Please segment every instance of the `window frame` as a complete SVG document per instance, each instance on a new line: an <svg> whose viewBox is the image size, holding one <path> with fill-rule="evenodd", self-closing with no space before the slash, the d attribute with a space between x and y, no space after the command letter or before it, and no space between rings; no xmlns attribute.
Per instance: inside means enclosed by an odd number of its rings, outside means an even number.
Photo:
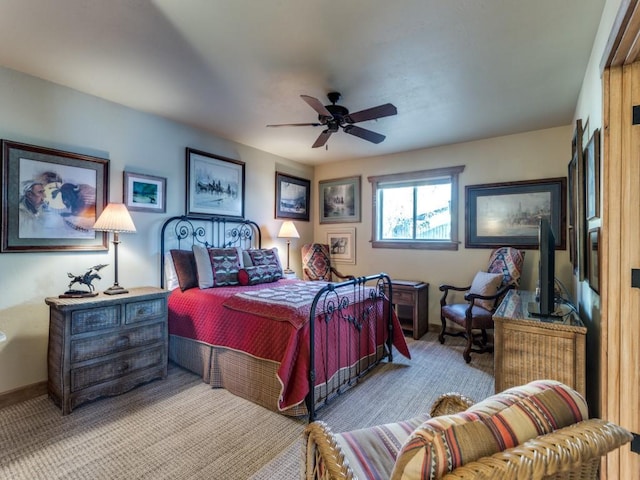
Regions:
<svg viewBox="0 0 640 480"><path fill-rule="evenodd" d="M371 243L373 248L414 249L443 250L458 250L460 242L458 229L459 223L459 176L464 170L465 166L455 166L401 173L373 176L369 176L368 180L372 185L372 220ZM412 183L431 180L439 178L449 178L451 182L451 215L450 240L446 241L436 240L419 240L415 239L405 240L383 240L378 238L379 227L378 222L379 210L378 201L380 188L384 188L384 184L391 183Z"/></svg>

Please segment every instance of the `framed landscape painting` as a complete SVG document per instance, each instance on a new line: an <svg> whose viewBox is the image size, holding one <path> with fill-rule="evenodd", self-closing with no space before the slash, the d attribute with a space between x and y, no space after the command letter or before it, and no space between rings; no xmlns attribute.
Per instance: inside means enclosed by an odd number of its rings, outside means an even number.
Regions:
<svg viewBox="0 0 640 480"><path fill-rule="evenodd" d="M329 180L324 180L319 182L319 191L320 223L338 223L361 222L361 176Z"/></svg>
<svg viewBox="0 0 640 480"><path fill-rule="evenodd" d="M305 221L309 221L310 215L310 181L308 180L285 174L280 172L276 172L276 179L275 190L276 194L275 201L275 218L296 219Z"/></svg>
<svg viewBox="0 0 640 480"><path fill-rule="evenodd" d="M166 212L166 178L129 172L123 172L123 194L124 202L128 210L133 211L142 211L162 213Z"/></svg>
<svg viewBox="0 0 640 480"><path fill-rule="evenodd" d="M241 161L227 158L196 150L187 147L186 152L186 163L187 167L186 178L186 214L191 215L200 215L244 218L245 172L245 163Z"/></svg>
<svg viewBox="0 0 640 480"><path fill-rule="evenodd" d="M108 159L2 140L2 239L0 252L56 251L94 251L107 250L107 233L93 231L93 226L106 204L108 189Z"/></svg>
<svg viewBox="0 0 640 480"><path fill-rule="evenodd" d="M470 185L466 187L466 204L465 219L466 223L465 242L467 248L496 248L502 246L512 246L523 249L538 249L538 231L540 218L546 216L549 220L556 239L556 249L566 249L566 177L545 179L478 185Z"/></svg>

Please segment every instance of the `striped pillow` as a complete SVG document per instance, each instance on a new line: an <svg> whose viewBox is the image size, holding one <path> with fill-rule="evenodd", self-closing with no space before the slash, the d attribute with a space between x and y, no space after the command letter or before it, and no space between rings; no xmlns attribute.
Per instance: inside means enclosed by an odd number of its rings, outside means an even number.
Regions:
<svg viewBox="0 0 640 480"><path fill-rule="evenodd" d="M428 420L413 432L403 446L394 467L391 479L437 479L467 463L503 450L514 447L528 440L588 418L587 404L582 396L565 385L552 380L539 380L495 395L471 407L462 413L437 417Z"/></svg>
<svg viewBox="0 0 640 480"><path fill-rule="evenodd" d="M430 417L426 414L405 421L371 427L339 434L336 434L336 439L347 460L357 479L386 479L390 477L392 468L399 451L405 441L414 430Z"/></svg>

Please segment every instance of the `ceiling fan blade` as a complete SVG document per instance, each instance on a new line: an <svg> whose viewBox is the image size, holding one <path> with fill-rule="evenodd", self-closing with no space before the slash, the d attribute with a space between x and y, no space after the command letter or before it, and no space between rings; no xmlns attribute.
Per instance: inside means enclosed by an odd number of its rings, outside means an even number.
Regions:
<svg viewBox="0 0 640 480"><path fill-rule="evenodd" d="M380 118L397 114L397 108L391 103L384 104L374 107L349 114L344 117L344 121L348 123L356 123Z"/></svg>
<svg viewBox="0 0 640 480"><path fill-rule="evenodd" d="M270 124L265 126L268 127L288 127L307 126L314 126L314 127L318 126L322 126L323 124L315 122L316 123L298 123L278 124Z"/></svg>
<svg viewBox="0 0 640 480"><path fill-rule="evenodd" d="M333 118L333 116L317 98L306 95L301 95L301 98L310 106L322 117Z"/></svg>
<svg viewBox="0 0 640 480"><path fill-rule="evenodd" d="M312 146L312 148L316 148L324 146L333 132L329 130L324 130L319 136L316 140Z"/></svg>
<svg viewBox="0 0 640 480"><path fill-rule="evenodd" d="M384 135L353 125L348 125L343 128L344 132L358 137L373 143L378 144L385 140L386 137Z"/></svg>

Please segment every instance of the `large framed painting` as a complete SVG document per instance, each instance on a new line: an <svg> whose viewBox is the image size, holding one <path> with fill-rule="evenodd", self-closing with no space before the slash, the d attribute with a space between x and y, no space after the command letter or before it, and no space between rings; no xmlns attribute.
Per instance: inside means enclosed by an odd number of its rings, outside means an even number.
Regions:
<svg viewBox="0 0 640 480"><path fill-rule="evenodd" d="M123 196L125 205L129 211L140 211L162 213L166 213L166 185L167 179L163 177L134 173L125 171L123 174Z"/></svg>
<svg viewBox="0 0 640 480"><path fill-rule="evenodd" d="M586 219L591 220L599 217L600 191L600 134L599 129L596 129L588 142L584 152L585 174L585 204Z"/></svg>
<svg viewBox="0 0 640 480"><path fill-rule="evenodd" d="M538 231L540 218L546 216L549 220L556 239L556 249L566 249L566 177L477 185L466 186L466 232L465 239L467 248L495 248L508 245L523 249L538 249Z"/></svg>
<svg viewBox="0 0 640 480"><path fill-rule="evenodd" d="M244 218L245 172L245 162L219 156L193 149L187 147L186 152L186 214L195 215Z"/></svg>
<svg viewBox="0 0 640 480"><path fill-rule="evenodd" d="M305 179L285 174L280 172L276 172L276 180L275 189L276 193L275 204L275 218L293 219L309 221L310 215L310 181Z"/></svg>
<svg viewBox="0 0 640 480"><path fill-rule="evenodd" d="M349 223L361 221L361 176L319 181L319 188L320 223Z"/></svg>
<svg viewBox="0 0 640 480"><path fill-rule="evenodd" d="M568 186L567 184L568 192L568 242L569 254L574 274L580 275L580 270L584 268L581 252L584 247L580 234L583 223L582 221L583 209L581 202L581 198L583 198L581 173L582 171L583 152L582 147L582 122L578 118L572 139L572 156L568 166Z"/></svg>
<svg viewBox="0 0 640 480"><path fill-rule="evenodd" d="M58 251L99 251L108 249L107 232L96 232L91 228L106 205L108 189L108 160L96 157L10 141L2 139L2 239L0 252Z"/></svg>

